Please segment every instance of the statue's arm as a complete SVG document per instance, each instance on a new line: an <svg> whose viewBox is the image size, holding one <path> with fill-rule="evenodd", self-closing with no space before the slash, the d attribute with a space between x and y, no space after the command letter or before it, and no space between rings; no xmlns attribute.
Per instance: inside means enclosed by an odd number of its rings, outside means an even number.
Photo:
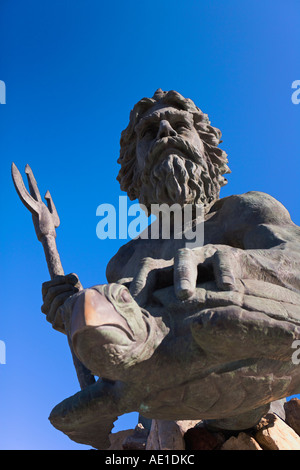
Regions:
<svg viewBox="0 0 300 470"><path fill-rule="evenodd" d="M242 240L242 248L244 251L243 262L244 266L242 275L247 275L251 278L263 280L289 288L300 290L300 228L293 223L287 210L282 204L272 197L266 194L257 192L247 193L241 197L238 213L242 223L245 225L241 228Z"/></svg>
<svg viewBox="0 0 300 470"><path fill-rule="evenodd" d="M234 290L238 288L238 279L256 279L286 287L295 290L300 290L300 228L293 223L288 212L283 205L267 194L256 192L252 192L227 198L219 210L218 227L222 235L223 244L208 244L191 250L181 249L174 257L174 283L176 295L183 300L192 296L197 282L205 282L207 273L212 272L219 290Z"/></svg>
<svg viewBox="0 0 300 470"><path fill-rule="evenodd" d="M224 234L224 237L229 245L239 247L243 249L268 249L279 245L285 242L295 242L299 243L299 238L300 234L299 227L292 222L289 212L281 203L271 196L261 192L253 191L240 195L232 196L224 199L224 203L220 211L220 227Z"/></svg>
<svg viewBox="0 0 300 470"><path fill-rule="evenodd" d="M293 289L300 290L300 231L298 227L270 225L265 224L258 227L251 232L249 232L245 238L244 261L246 268L244 271L251 278L259 279ZM264 247L266 242L270 245L268 248Z"/></svg>

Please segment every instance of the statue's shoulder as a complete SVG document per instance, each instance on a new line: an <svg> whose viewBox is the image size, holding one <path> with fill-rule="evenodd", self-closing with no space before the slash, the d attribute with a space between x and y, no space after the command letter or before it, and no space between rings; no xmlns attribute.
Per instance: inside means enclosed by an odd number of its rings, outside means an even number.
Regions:
<svg viewBox="0 0 300 470"><path fill-rule="evenodd" d="M234 195L226 197L217 201L213 207L213 210L217 210L223 218L227 219L230 218L238 219L240 223L246 221L254 225L265 224L279 225L286 224L292 224L290 214L283 204L270 195L266 193L258 191L250 191L243 194Z"/></svg>

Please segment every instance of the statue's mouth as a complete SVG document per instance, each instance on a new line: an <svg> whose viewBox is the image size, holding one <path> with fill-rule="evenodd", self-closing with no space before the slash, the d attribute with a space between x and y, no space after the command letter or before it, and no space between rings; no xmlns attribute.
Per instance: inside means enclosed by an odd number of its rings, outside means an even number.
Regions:
<svg viewBox="0 0 300 470"><path fill-rule="evenodd" d="M78 342L78 338L81 336L89 337L92 342L93 337L99 346L106 344L113 343L120 344L122 345L129 342L131 343L135 341L133 336L129 330L122 325L118 323L105 323L95 326L86 326L78 330L73 334L72 338L72 342L75 350L76 350L76 345ZM122 343L117 343L117 340L120 340L120 334L123 339Z"/></svg>
<svg viewBox="0 0 300 470"><path fill-rule="evenodd" d="M96 376L103 376L104 367L105 367L111 363L113 364L122 361L122 357L125 351L131 350L135 344L134 338L129 331L119 324L104 324L100 326L86 326L76 332L72 338L72 343L74 352L81 362Z"/></svg>
<svg viewBox="0 0 300 470"><path fill-rule="evenodd" d="M200 156L198 150L182 138L178 137L172 137L162 137L159 141L154 143L148 154L147 159L150 165L151 165L161 159L161 156L166 153L175 153L184 157L184 158L188 158L195 162L199 161Z"/></svg>
<svg viewBox="0 0 300 470"><path fill-rule="evenodd" d="M154 171L155 173L155 168L156 168L162 164L163 164L163 162L167 160L170 155L176 155L180 157L181 159L186 160L188 157L186 153L181 149L177 147L164 147L158 154L157 151L154 155L153 154L149 160L148 172L149 171Z"/></svg>
<svg viewBox="0 0 300 470"><path fill-rule="evenodd" d="M130 331L129 330L124 328L122 325L118 324L109 324L109 323L107 324L100 325L97 327L93 327L99 332L108 331L116 329L122 331L131 342L134 342L134 338Z"/></svg>

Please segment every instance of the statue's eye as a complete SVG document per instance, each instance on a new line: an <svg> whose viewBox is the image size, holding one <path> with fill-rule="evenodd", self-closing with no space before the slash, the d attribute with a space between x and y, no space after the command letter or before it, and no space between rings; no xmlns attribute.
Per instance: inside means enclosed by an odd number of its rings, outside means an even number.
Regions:
<svg viewBox="0 0 300 470"><path fill-rule="evenodd" d="M155 138L157 134L159 129L157 124L153 123L144 128L142 132L141 133L141 137L144 138Z"/></svg>
<svg viewBox="0 0 300 470"><path fill-rule="evenodd" d="M173 126L177 133L178 132L182 132L186 131L189 127L187 123L182 122L178 122L178 123L175 124L177 125L173 125Z"/></svg>
<svg viewBox="0 0 300 470"><path fill-rule="evenodd" d="M132 300L131 296L127 290L123 290L120 295L123 302L128 303L132 301Z"/></svg>

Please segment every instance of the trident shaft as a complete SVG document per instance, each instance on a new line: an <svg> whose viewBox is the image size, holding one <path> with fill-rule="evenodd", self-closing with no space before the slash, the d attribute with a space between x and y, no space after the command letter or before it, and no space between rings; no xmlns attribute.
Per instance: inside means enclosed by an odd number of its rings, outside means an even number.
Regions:
<svg viewBox="0 0 300 470"><path fill-rule="evenodd" d="M64 272L56 244L56 228L59 226L60 222L56 209L49 191L46 192L45 197L47 205L42 201L38 187L32 171L28 163L25 168L25 172L27 176L30 194L26 189L21 175L16 165L12 163L11 171L14 184L17 192L20 198L23 203L31 213L34 226L37 237L43 246L50 276L52 280L59 275L64 275ZM80 385L82 389L95 382L95 380L92 374L79 360L74 353L72 346L71 339L68 337L69 344L71 351L75 368Z"/></svg>

